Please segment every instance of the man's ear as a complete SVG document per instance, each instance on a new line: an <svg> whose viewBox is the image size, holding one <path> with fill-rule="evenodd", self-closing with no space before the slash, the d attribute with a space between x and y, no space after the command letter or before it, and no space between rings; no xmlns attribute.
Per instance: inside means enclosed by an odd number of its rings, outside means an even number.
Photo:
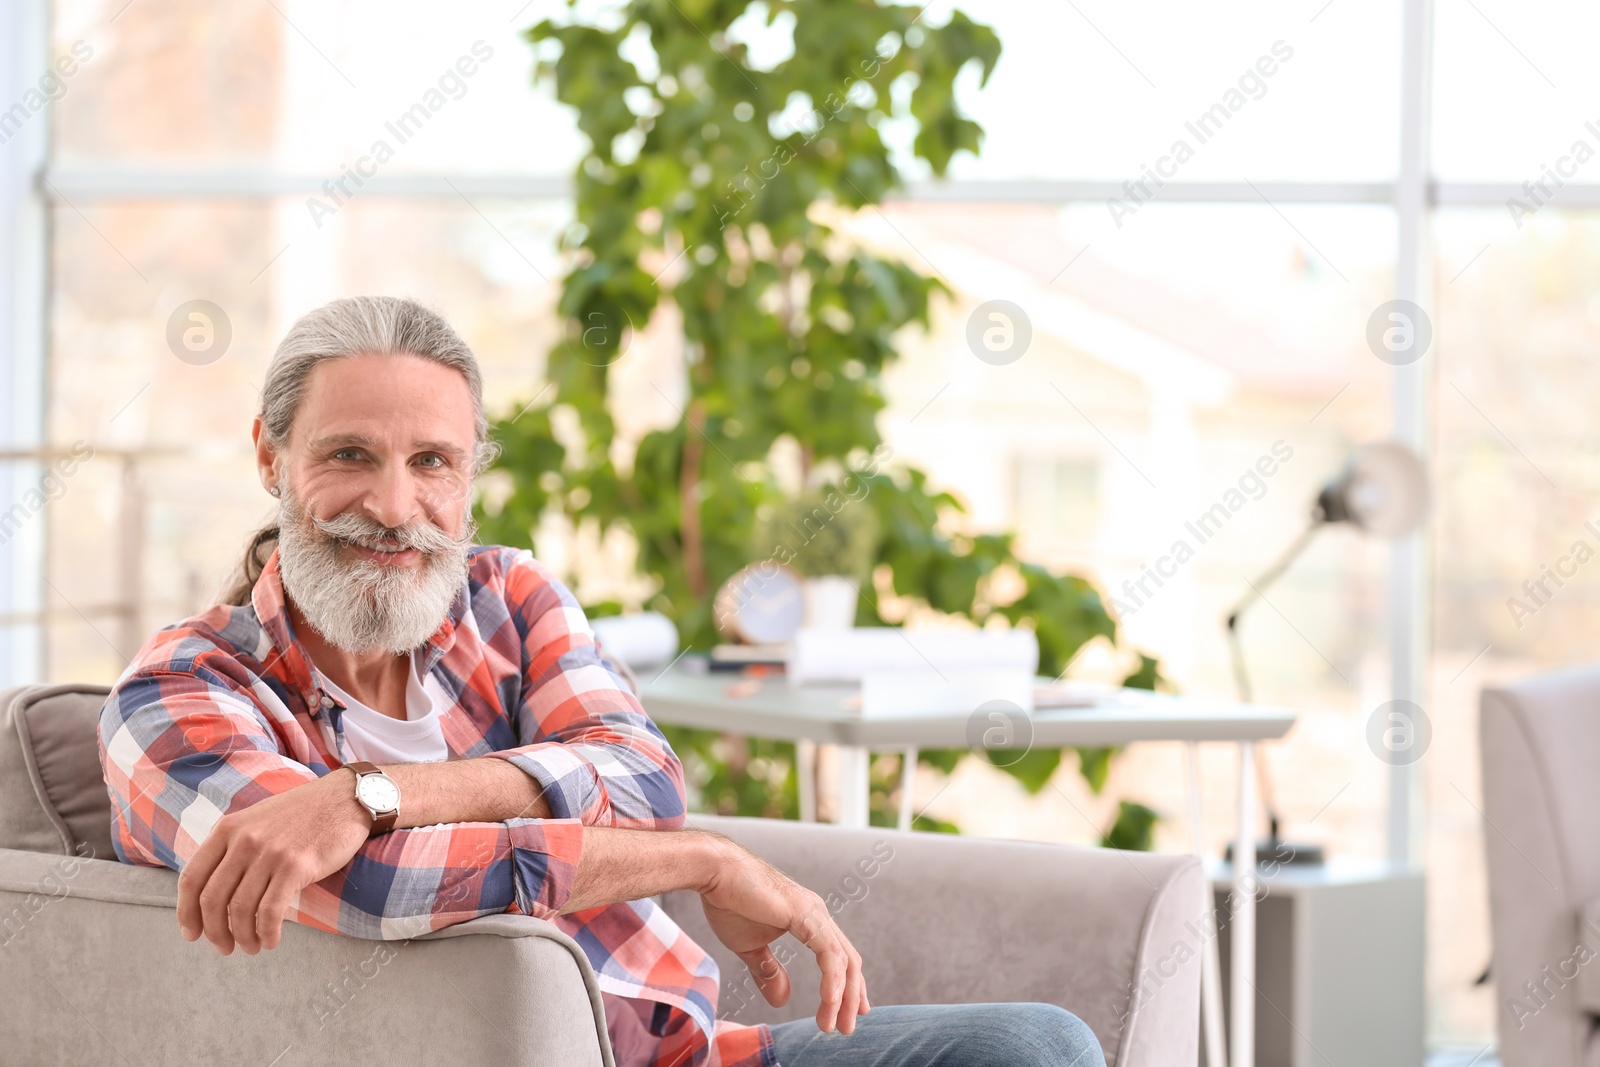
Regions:
<svg viewBox="0 0 1600 1067"><path fill-rule="evenodd" d="M253 419L251 433L256 455L259 476L264 487L269 488L279 484L281 480L280 462L281 458L271 444L264 432L264 424L262 418L258 413Z"/></svg>

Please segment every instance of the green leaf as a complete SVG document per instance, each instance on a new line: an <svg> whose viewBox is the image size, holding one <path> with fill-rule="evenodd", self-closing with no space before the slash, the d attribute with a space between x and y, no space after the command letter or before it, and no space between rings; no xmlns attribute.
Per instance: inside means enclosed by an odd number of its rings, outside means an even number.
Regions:
<svg viewBox="0 0 1600 1067"><path fill-rule="evenodd" d="M1160 817L1159 813L1142 804L1124 800L1119 803L1118 815L1112 826L1101 836L1100 843L1102 847L1139 851L1150 851L1153 847L1153 830Z"/></svg>
<svg viewBox="0 0 1600 1067"><path fill-rule="evenodd" d="M1109 774L1111 759L1120 749L1111 747L1080 747L1076 749L1078 754L1080 772L1094 794L1098 796L1103 789Z"/></svg>
<svg viewBox="0 0 1600 1067"><path fill-rule="evenodd" d="M1125 677L1121 683L1123 687L1151 690L1155 690L1160 682L1165 681L1160 674L1158 660L1144 653L1139 653L1140 666Z"/></svg>
<svg viewBox="0 0 1600 1067"><path fill-rule="evenodd" d="M1029 749L1019 756L1013 750L999 749L986 749L984 754L988 760L1019 781L1030 795L1036 795L1045 787L1059 766L1061 759L1061 749Z"/></svg>
<svg viewBox="0 0 1600 1067"><path fill-rule="evenodd" d="M968 754L968 749L920 749L918 753L919 764L931 767L943 774L947 775L951 773L962 758Z"/></svg>

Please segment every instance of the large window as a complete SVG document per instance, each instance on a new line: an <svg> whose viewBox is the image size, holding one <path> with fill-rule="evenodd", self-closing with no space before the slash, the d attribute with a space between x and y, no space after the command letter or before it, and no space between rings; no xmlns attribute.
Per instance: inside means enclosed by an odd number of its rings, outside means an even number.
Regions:
<svg viewBox="0 0 1600 1067"><path fill-rule="evenodd" d="M1186 693L1233 695L1221 619L1258 571L1304 527L1314 495L1358 443L1388 438L1415 395L1436 496L1421 594L1427 644L1412 657L1436 740L1419 768L1428 817L1418 851L1430 872L1430 1035L1435 1042L1483 1043L1493 1035L1493 987L1473 985L1489 954L1477 797L1476 694L1483 683L1590 656L1594 592L1587 571L1526 617L1507 605L1599 515L1587 430L1600 395L1600 244L1595 67L1584 52L1600 14L1571 0L1439 4L1430 48L1408 48L1403 0L1321 0L1223 5L995 0L963 8L996 27L1006 51L989 85L960 88L988 132L981 157L958 157L947 182L915 181L900 201L853 220L854 235L942 277L954 292L927 335L906 335L883 422L892 445L969 502L974 529L1014 528L1032 559L1085 572L1120 603L1127 632ZM95 450L8 544L6 628L38 637L38 663L0 658L17 680L113 680L145 635L212 602L271 503L260 491L248 435L262 369L288 322L330 297L368 291L414 295L445 311L484 361L491 408L528 402L545 386L570 171L584 149L572 118L530 80L534 52L519 31L564 6L550 0L204 2L200 0L28 0L48 16L50 58L71 57L73 70L43 118L52 132L40 187L48 218L44 448ZM1383 858L1388 844L1391 777L1363 742L1365 717L1391 693L1392 551L1340 528L1324 534L1249 618L1244 639L1260 698L1300 709L1300 725L1268 754L1287 831L1345 857ZM973 832L1086 842L1125 796L1160 810L1159 845L1186 848L1178 752L1148 745L1125 754L1104 797L1089 797L1071 771L1034 799L1006 778L969 764L930 811ZM1420 269L1435 340L1423 362L1397 370L1368 348L1368 318ZM666 419L656 387L682 373L670 323L648 329L619 365L618 387L638 396L627 435ZM1024 358L1001 367L975 357L966 340L969 314L992 298L1025 308L1034 338ZM1232 752L1207 753L1208 807L1219 850L1232 803ZM582 584L606 574L577 544L553 562ZM1159 587L1139 582L1180 541L1193 555ZM1245 502L1202 538L1192 523L1232 492ZM184 329L225 330L226 350L184 347ZM16 575L36 573L44 584L18 592ZM1107 669L1091 651L1075 670ZM1247 477L1267 455L1273 475ZM0 477L20 497L26 478Z"/></svg>

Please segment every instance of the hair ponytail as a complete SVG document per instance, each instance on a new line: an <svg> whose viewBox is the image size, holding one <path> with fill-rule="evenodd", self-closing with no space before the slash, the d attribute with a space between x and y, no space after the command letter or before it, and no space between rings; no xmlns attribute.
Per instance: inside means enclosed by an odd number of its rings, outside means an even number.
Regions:
<svg viewBox="0 0 1600 1067"><path fill-rule="evenodd" d="M224 605L248 606L251 602L253 588L260 577L279 537L279 526L276 521L254 533L251 539L238 574L220 602Z"/></svg>

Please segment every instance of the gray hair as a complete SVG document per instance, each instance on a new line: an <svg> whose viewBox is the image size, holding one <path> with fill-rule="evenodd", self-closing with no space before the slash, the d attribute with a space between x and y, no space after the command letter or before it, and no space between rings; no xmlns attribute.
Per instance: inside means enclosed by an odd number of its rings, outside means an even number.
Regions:
<svg viewBox="0 0 1600 1067"><path fill-rule="evenodd" d="M323 361L368 353L413 355L459 371L466 380L473 401L476 445L472 474L481 474L501 452L500 445L490 439L483 405L481 372L473 352L441 316L410 299L381 296L360 296L336 300L305 314L294 323L280 343L268 367L261 402L262 433L274 449L285 450L312 369ZM221 602L233 605L249 605L252 590L280 533L277 520L253 534L239 574Z"/></svg>

